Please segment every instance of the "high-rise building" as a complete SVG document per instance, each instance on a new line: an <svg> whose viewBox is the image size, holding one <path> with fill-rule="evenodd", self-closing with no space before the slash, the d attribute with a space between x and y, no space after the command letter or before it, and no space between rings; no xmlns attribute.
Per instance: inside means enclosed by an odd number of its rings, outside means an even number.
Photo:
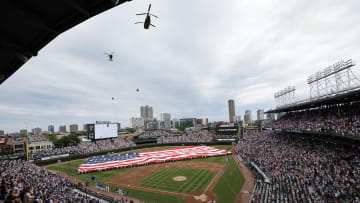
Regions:
<svg viewBox="0 0 360 203"><path fill-rule="evenodd" d="M178 127L182 126L191 127L195 127L196 125L196 118L182 118L180 119L179 120L179 125L181 126L175 126Z"/></svg>
<svg viewBox="0 0 360 203"><path fill-rule="evenodd" d="M42 131L42 129L38 127L37 128L33 128L32 131L33 134L36 135L40 135Z"/></svg>
<svg viewBox="0 0 360 203"><path fill-rule="evenodd" d="M234 122L235 116L235 104L234 100L230 99L231 100L228 100L229 116L229 122Z"/></svg>
<svg viewBox="0 0 360 203"><path fill-rule="evenodd" d="M247 123L251 123L252 121L251 114L251 110L246 110L245 113L244 118L244 122Z"/></svg>
<svg viewBox="0 0 360 203"><path fill-rule="evenodd" d="M147 106L141 106L140 108L140 112L141 118L142 118L146 121L147 121L153 120L153 108L151 106L145 105Z"/></svg>
<svg viewBox="0 0 360 203"><path fill-rule="evenodd" d="M48 130L50 133L54 133L54 125L48 125Z"/></svg>
<svg viewBox="0 0 360 203"><path fill-rule="evenodd" d="M171 120L171 114L169 113L160 113L160 121L167 121Z"/></svg>
<svg viewBox="0 0 360 203"><path fill-rule="evenodd" d="M5 135L4 130L0 130L0 136L4 136Z"/></svg>
<svg viewBox="0 0 360 203"><path fill-rule="evenodd" d="M205 125L208 125L208 118L205 118Z"/></svg>
<svg viewBox="0 0 360 203"><path fill-rule="evenodd" d="M258 111L257 109L257 120L264 120L264 110L263 109L259 109Z"/></svg>
<svg viewBox="0 0 360 203"><path fill-rule="evenodd" d="M87 128L88 124L83 124L83 131L86 131L87 133Z"/></svg>
<svg viewBox="0 0 360 203"><path fill-rule="evenodd" d="M172 128L176 128L180 126L180 120L176 118L173 118L172 121Z"/></svg>
<svg viewBox="0 0 360 203"><path fill-rule="evenodd" d="M171 114L169 113L160 113L160 119L161 125L160 123L160 128L164 128L167 129L171 128Z"/></svg>
<svg viewBox="0 0 360 203"><path fill-rule="evenodd" d="M139 129L143 129L144 127L144 118L135 117L131 117L130 120L130 128Z"/></svg>
<svg viewBox="0 0 360 203"><path fill-rule="evenodd" d="M64 133L68 132L66 130L66 125L62 125L60 126L59 127L59 132Z"/></svg>
<svg viewBox="0 0 360 203"><path fill-rule="evenodd" d="M77 133L78 131L78 125L76 124L71 124L70 127L70 133Z"/></svg>
<svg viewBox="0 0 360 203"><path fill-rule="evenodd" d="M155 119L154 119L150 121L146 121L145 124L145 129L148 130L156 130L160 129L161 122Z"/></svg>
<svg viewBox="0 0 360 203"><path fill-rule="evenodd" d="M21 129L20 131L20 135L24 135L27 134L27 130L25 129Z"/></svg>

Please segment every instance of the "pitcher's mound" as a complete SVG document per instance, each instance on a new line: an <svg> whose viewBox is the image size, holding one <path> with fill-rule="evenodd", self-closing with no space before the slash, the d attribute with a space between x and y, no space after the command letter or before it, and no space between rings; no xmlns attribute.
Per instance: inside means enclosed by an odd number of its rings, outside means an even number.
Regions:
<svg viewBox="0 0 360 203"><path fill-rule="evenodd" d="M183 176L177 176L172 179L175 181L183 181L187 180L187 177Z"/></svg>

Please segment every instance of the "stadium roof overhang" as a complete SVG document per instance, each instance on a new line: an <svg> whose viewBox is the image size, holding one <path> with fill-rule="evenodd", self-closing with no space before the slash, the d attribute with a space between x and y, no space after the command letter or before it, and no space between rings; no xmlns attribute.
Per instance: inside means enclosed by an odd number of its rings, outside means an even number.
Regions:
<svg viewBox="0 0 360 203"><path fill-rule="evenodd" d="M303 110L314 108L327 105L341 104L345 103L354 102L359 102L360 100L360 90L359 88L351 91L348 91L327 96L322 97L317 99L307 100L309 101L300 102L286 106L285 106L268 111L264 113L276 113L287 112Z"/></svg>
<svg viewBox="0 0 360 203"><path fill-rule="evenodd" d="M60 34L82 22L98 14L130 0L92 0L88 1L82 0L68 0L56 1L42 0L30 1L8 0L3 0L0 4L0 16L1 24L0 39L0 85L32 57L37 55L40 50Z"/></svg>

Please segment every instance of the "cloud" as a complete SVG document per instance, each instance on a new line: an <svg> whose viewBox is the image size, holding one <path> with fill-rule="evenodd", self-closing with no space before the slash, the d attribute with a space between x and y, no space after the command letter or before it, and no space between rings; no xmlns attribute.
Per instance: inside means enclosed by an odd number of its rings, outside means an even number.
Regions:
<svg viewBox="0 0 360 203"><path fill-rule="evenodd" d="M231 0L225 2L212 0L184 1L167 1L153 0L151 11L161 18L152 20L157 27L145 30L134 22L143 20L143 16L134 15L146 10L148 5L141 1L132 1L98 15L62 34L43 49L0 87L0 129L4 129L8 132L18 131L27 121L30 128L39 126L46 130L48 123L57 125L76 123L81 124L98 120L110 120L127 126L129 117L139 116L139 107L146 104L153 106L156 117L161 112L170 112L173 118L190 117L207 117L211 120L228 120L227 99L235 99L236 114L243 115L246 109L252 109L254 119L257 108L269 109L275 106L273 93L290 85L296 85L299 98L308 98L309 90L306 81L307 76L341 59L351 58L359 62L360 28L359 24L360 14L360 2L353 0L342 1L338 0L329 2L324 0L314 2L269 0L265 1ZM113 62L109 62L103 53L115 51L116 55ZM354 72L359 77L359 68L355 65Z"/></svg>

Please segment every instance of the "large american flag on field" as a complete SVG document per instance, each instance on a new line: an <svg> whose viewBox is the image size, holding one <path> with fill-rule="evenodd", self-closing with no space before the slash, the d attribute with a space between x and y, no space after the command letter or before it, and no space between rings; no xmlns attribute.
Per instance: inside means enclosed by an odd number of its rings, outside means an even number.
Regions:
<svg viewBox="0 0 360 203"><path fill-rule="evenodd" d="M151 163L160 163L169 161L173 160L177 160L193 158L208 157L231 154L232 153L228 151L207 146L193 146L189 147L175 148L170 149L139 152L134 152L111 155L96 156L88 158L85 162L80 165L78 169L78 173L82 173L86 172L103 170L108 169L125 167L137 165L143 165Z"/></svg>

